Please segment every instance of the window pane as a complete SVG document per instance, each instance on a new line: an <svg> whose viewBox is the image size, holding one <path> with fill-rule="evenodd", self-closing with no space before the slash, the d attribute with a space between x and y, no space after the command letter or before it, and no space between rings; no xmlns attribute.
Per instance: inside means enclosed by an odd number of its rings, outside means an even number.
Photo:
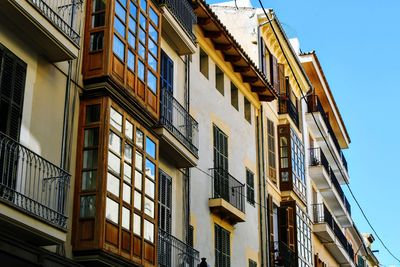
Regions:
<svg viewBox="0 0 400 267"><path fill-rule="evenodd" d="M126 12L125 10L118 1L116 1L115 12L124 22L126 19Z"/></svg>
<svg viewBox="0 0 400 267"><path fill-rule="evenodd" d="M154 180L155 176L155 164L150 161L151 160L146 159L146 175Z"/></svg>
<svg viewBox="0 0 400 267"><path fill-rule="evenodd" d="M111 199L107 197L106 204L106 218L118 224L119 222L119 204Z"/></svg>
<svg viewBox="0 0 400 267"><path fill-rule="evenodd" d="M146 220L144 222L144 238L149 241L152 242L154 242L154 224Z"/></svg>
<svg viewBox="0 0 400 267"><path fill-rule="evenodd" d="M148 137L146 137L146 153L152 157L153 158L157 158L155 157L156 151L155 142L154 142Z"/></svg>
<svg viewBox="0 0 400 267"><path fill-rule="evenodd" d="M98 150L96 149L94 150L85 150L83 153L83 169L96 169L98 165Z"/></svg>
<svg viewBox="0 0 400 267"><path fill-rule="evenodd" d="M136 18L137 14L137 8L131 0L130 9L130 13L132 16Z"/></svg>
<svg viewBox="0 0 400 267"><path fill-rule="evenodd" d="M125 26L116 16L114 20L114 25L115 31L119 33L124 39L125 37Z"/></svg>
<svg viewBox="0 0 400 267"><path fill-rule="evenodd" d="M116 153L116 154L120 156L121 154L121 138L117 135L111 131L110 130L109 139L109 149Z"/></svg>
<svg viewBox="0 0 400 267"><path fill-rule="evenodd" d="M136 188L140 190L142 190L142 174L140 172L136 171L135 172L135 182L134 180L135 188Z"/></svg>
<svg viewBox="0 0 400 267"><path fill-rule="evenodd" d="M147 1L145 0L140 0L140 5L141 9L144 9L142 10L147 11Z"/></svg>
<svg viewBox="0 0 400 267"><path fill-rule="evenodd" d="M124 156L124 160L130 163L132 162L132 146L128 145L130 144L125 144Z"/></svg>
<svg viewBox="0 0 400 267"><path fill-rule="evenodd" d="M155 75L150 71L148 71L148 79L147 84L150 90L155 94L157 93L157 79Z"/></svg>
<svg viewBox="0 0 400 267"><path fill-rule="evenodd" d="M142 170L143 162L143 157L141 153L137 152L136 153L135 162L135 166L138 170Z"/></svg>
<svg viewBox="0 0 400 267"><path fill-rule="evenodd" d="M113 153L109 151L108 154L108 169L113 171L119 175L120 173L120 158L119 158L113 154Z"/></svg>
<svg viewBox="0 0 400 267"><path fill-rule="evenodd" d="M146 20L147 22L145 15L144 17L143 13L140 13L139 24L143 29L146 29Z"/></svg>
<svg viewBox="0 0 400 267"><path fill-rule="evenodd" d="M156 29L151 25L149 25L149 34L152 39L156 42L158 42L158 33Z"/></svg>
<svg viewBox="0 0 400 267"><path fill-rule="evenodd" d="M80 217L83 218L91 218L95 217L95 204L96 197L94 196L82 196L80 199Z"/></svg>
<svg viewBox="0 0 400 267"><path fill-rule="evenodd" d="M113 194L118 197L119 197L120 189L120 180L116 177L110 173L107 173L107 191Z"/></svg>
<svg viewBox="0 0 400 267"><path fill-rule="evenodd" d="M126 120L125 123L125 136L129 138L131 140L133 140L133 126L130 122Z"/></svg>
<svg viewBox="0 0 400 267"><path fill-rule="evenodd" d="M155 191L155 186L154 182L153 182L150 180L146 178L145 183L145 193L150 197L154 199Z"/></svg>
<svg viewBox="0 0 400 267"><path fill-rule="evenodd" d="M101 27L99 26L104 26L105 24L105 12L100 12L102 13L93 14L92 17L92 28Z"/></svg>
<svg viewBox="0 0 400 267"><path fill-rule="evenodd" d="M138 51L138 55L143 59L145 59L145 48L143 44L141 43L139 43Z"/></svg>
<svg viewBox="0 0 400 267"><path fill-rule="evenodd" d="M128 58L127 65L130 70L134 71L135 58L134 54L130 51L128 49Z"/></svg>
<svg viewBox="0 0 400 267"><path fill-rule="evenodd" d="M158 22L159 18L157 14L151 6L150 8L150 12L149 10L150 18L152 20L154 24L158 26Z"/></svg>
<svg viewBox="0 0 400 267"><path fill-rule="evenodd" d="M122 227L124 227L126 229L130 230L130 212L127 208L123 207L122 210Z"/></svg>
<svg viewBox="0 0 400 267"><path fill-rule="evenodd" d="M145 214L149 215L150 217L154 218L154 202L148 198L146 196L145 200L144 209Z"/></svg>
<svg viewBox="0 0 400 267"><path fill-rule="evenodd" d="M99 11L104 10L106 5L105 2L107 1L103 0L93 0L92 5L92 11L95 12Z"/></svg>
<svg viewBox="0 0 400 267"><path fill-rule="evenodd" d="M122 115L115 110L116 109L111 108L110 115L110 124L120 132L122 131Z"/></svg>
<svg viewBox="0 0 400 267"><path fill-rule="evenodd" d="M157 71L158 63L157 59L155 58L150 54L148 54L148 63L153 70L156 71ZM153 74L154 78L156 77ZM149 79L150 81L150 78Z"/></svg>
<svg viewBox="0 0 400 267"><path fill-rule="evenodd" d="M143 65L142 61L139 60L138 63L138 74L139 80L140 78L143 82L145 78L145 74L144 63Z"/></svg>
<svg viewBox="0 0 400 267"><path fill-rule="evenodd" d="M83 191L88 190L92 190L96 189L96 183L97 171L86 171L82 172L82 182L81 186Z"/></svg>
<svg viewBox="0 0 400 267"><path fill-rule="evenodd" d="M126 163L124 163L124 180L129 182L130 183L131 183L132 171L132 169L130 165Z"/></svg>
<svg viewBox="0 0 400 267"><path fill-rule="evenodd" d="M116 55L118 57L122 60L124 61L125 57L125 46L121 40L115 35L114 34L113 51Z"/></svg>
<svg viewBox="0 0 400 267"><path fill-rule="evenodd" d="M146 35L145 31L141 28L139 30L139 41L141 41L144 45L146 42Z"/></svg>
<svg viewBox="0 0 400 267"><path fill-rule="evenodd" d="M91 129L86 129L84 132L84 147L91 147L98 146L99 136L98 138L99 133L99 129L97 128L93 128Z"/></svg>
<svg viewBox="0 0 400 267"><path fill-rule="evenodd" d="M136 39L134 35L130 32L128 34L128 44L135 49L136 47Z"/></svg>
<svg viewBox="0 0 400 267"><path fill-rule="evenodd" d="M136 24L137 26L136 21L133 17L130 16L129 19L129 27L130 31L132 31L135 35L136 33Z"/></svg>
<svg viewBox="0 0 400 267"><path fill-rule="evenodd" d="M142 131L138 130L136 132L136 146L142 149L143 149L143 141L144 135Z"/></svg>
<svg viewBox="0 0 400 267"><path fill-rule="evenodd" d="M98 122L100 119L100 104L95 104L97 105L88 105L86 108L86 124L89 124L94 122Z"/></svg>
<svg viewBox="0 0 400 267"><path fill-rule="evenodd" d="M141 204L141 193L140 193L137 191L135 191L134 194L134 207L139 210L141 210L142 209Z"/></svg>
<svg viewBox="0 0 400 267"><path fill-rule="evenodd" d="M133 230L134 234L139 235L141 235L141 217L136 214L134 214L133 219Z"/></svg>
<svg viewBox="0 0 400 267"><path fill-rule="evenodd" d="M156 43L150 39L149 41L149 45L148 46L149 50L153 55L158 56L158 47Z"/></svg>
<svg viewBox="0 0 400 267"><path fill-rule="evenodd" d="M104 32L93 32L95 33L91 33L90 38L90 50L91 52L98 51L103 49L104 39Z"/></svg>
<svg viewBox="0 0 400 267"><path fill-rule="evenodd" d="M127 203L131 204L131 187L125 183L123 185L123 201L125 201Z"/></svg>

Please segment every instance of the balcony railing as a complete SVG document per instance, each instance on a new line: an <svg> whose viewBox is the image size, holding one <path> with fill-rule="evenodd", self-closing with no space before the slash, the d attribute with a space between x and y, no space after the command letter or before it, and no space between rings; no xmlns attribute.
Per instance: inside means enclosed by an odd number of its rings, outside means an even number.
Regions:
<svg viewBox="0 0 400 267"><path fill-rule="evenodd" d="M158 243L158 266L161 267L182 266L189 267L195 267L199 264L200 260L199 256L199 252L190 246L168 233L160 229L159 228Z"/></svg>
<svg viewBox="0 0 400 267"><path fill-rule="evenodd" d="M25 0L30 3L41 13L78 46L80 41L80 36L78 32L78 29L80 25L80 16L78 16L78 11L82 9L83 0L56 0L58 1L50 0Z"/></svg>
<svg viewBox="0 0 400 267"><path fill-rule="evenodd" d="M334 219L329 211L323 203L319 204L314 204L313 207L314 223L327 223L331 229L334 233L337 239L340 243L342 248L346 250L348 254L352 261L354 261L354 253L353 249L351 245L347 240L345 236L340 228Z"/></svg>
<svg viewBox="0 0 400 267"><path fill-rule="evenodd" d="M298 128L299 126L299 114L297 109L295 105L290 99L289 97L285 96L280 96L279 101L279 113L282 114L288 114L289 116L293 121Z"/></svg>
<svg viewBox="0 0 400 267"><path fill-rule="evenodd" d="M245 197L244 189L245 185L241 183L237 180L225 170L219 168L211 169L213 173L212 192L212 198L221 198L228 202L235 207L241 211L245 212Z"/></svg>
<svg viewBox="0 0 400 267"><path fill-rule="evenodd" d="M331 172L330 171L330 167L328 161L323 153L321 148L310 148L310 165L313 166L317 166L322 165L327 173Z"/></svg>
<svg viewBox="0 0 400 267"><path fill-rule="evenodd" d="M174 15L188 35L189 35L192 40L195 40L195 36L193 33L193 25L197 23L197 18L193 10L193 9L188 0L159 0L159 4L161 5L165 5L171 12Z"/></svg>
<svg viewBox="0 0 400 267"><path fill-rule="evenodd" d="M162 88L161 93L160 109L161 109L160 123L164 126L181 142L195 155L198 156L198 123L180 103L175 99L171 93Z"/></svg>
<svg viewBox="0 0 400 267"><path fill-rule="evenodd" d="M67 199L70 179L70 175L66 172L4 134L0 132L0 200L40 219L55 226L66 229L67 225Z"/></svg>
<svg viewBox="0 0 400 267"><path fill-rule="evenodd" d="M279 266L289 267L293 267L297 266L297 258L296 253L292 250L283 242L279 241L276 241L272 243L273 253L274 266L278 267Z"/></svg>
<svg viewBox="0 0 400 267"><path fill-rule="evenodd" d="M330 175L332 183L334 186L342 201L345 207L349 214L351 214L351 208L350 204L345 195L345 194L332 170L331 168Z"/></svg>

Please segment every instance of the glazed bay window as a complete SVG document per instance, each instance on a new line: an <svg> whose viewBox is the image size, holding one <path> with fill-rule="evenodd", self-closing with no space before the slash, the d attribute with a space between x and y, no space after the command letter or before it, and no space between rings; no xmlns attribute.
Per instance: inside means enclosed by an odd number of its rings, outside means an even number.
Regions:
<svg viewBox="0 0 400 267"><path fill-rule="evenodd" d="M276 143L275 138L275 127L273 121L267 119L267 123L268 143L268 170L269 178L275 185L277 184L276 173L276 156L275 147Z"/></svg>
<svg viewBox="0 0 400 267"><path fill-rule="evenodd" d="M311 234L311 222L306 213L296 205L296 216L297 238L297 244L298 266L301 267L305 267L312 266L312 257Z"/></svg>
<svg viewBox="0 0 400 267"><path fill-rule="evenodd" d="M81 119L83 135L82 140L82 154L77 157L82 159L82 164L78 168L79 177L81 182L76 195L79 200L79 216L75 221L75 238L74 251L80 251L100 247L107 252L116 254L130 261L138 261L149 264L154 264L156 259L156 245L157 213L156 209L157 181L157 156L158 152L156 139L148 133L145 128L107 98L96 100L90 100L82 104L81 116L86 120ZM96 233L104 228L103 239ZM103 136L107 138L99 138Z"/></svg>
<svg viewBox="0 0 400 267"><path fill-rule="evenodd" d="M304 152L304 147L301 140L297 135L295 131L291 128L289 124L281 125L278 127L279 141L280 175L280 187L282 191L291 190L295 191L298 196L304 201L306 201L305 169Z"/></svg>

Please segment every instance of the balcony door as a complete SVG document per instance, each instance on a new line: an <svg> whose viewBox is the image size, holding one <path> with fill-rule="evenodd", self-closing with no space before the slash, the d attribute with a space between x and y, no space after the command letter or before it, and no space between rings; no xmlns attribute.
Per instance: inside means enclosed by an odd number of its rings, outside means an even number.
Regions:
<svg viewBox="0 0 400 267"><path fill-rule="evenodd" d="M214 142L213 146L214 168L214 197L219 197L229 201L229 185L228 162L228 139L227 135L223 132L216 126L214 124L213 129L213 136Z"/></svg>
<svg viewBox="0 0 400 267"><path fill-rule="evenodd" d="M162 115L161 113L162 120L165 120L165 122L172 123L173 121L173 84L174 68L174 64L171 58L162 50L161 53L161 74L160 80L161 94L161 109Z"/></svg>
<svg viewBox="0 0 400 267"><path fill-rule="evenodd" d="M159 170L159 230L159 238L158 259L160 267L166 267L171 266L172 258L172 251L173 247L171 235L172 215L172 178L165 173L161 170Z"/></svg>

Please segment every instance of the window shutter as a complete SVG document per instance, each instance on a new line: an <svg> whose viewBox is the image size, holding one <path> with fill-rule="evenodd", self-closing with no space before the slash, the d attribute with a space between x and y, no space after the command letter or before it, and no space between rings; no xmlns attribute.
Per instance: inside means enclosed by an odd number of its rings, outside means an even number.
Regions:
<svg viewBox="0 0 400 267"><path fill-rule="evenodd" d="M171 220L172 212L171 214L172 204L172 179L161 170L159 170L159 228L168 233L171 233Z"/></svg>
<svg viewBox="0 0 400 267"><path fill-rule="evenodd" d="M287 221L288 241L288 245L294 252L295 250L295 216L294 209L291 207L287 207Z"/></svg>
<svg viewBox="0 0 400 267"><path fill-rule="evenodd" d="M274 89L278 92L280 91L279 80L279 71L277 59L273 56L271 56L272 60L272 77L273 85Z"/></svg>
<svg viewBox="0 0 400 267"><path fill-rule="evenodd" d="M268 224L268 228L270 244L270 266L274 266L274 254L275 256L274 250L275 246L274 239L274 227L273 222L274 224L273 215L273 199L271 195L269 193L267 199Z"/></svg>
<svg viewBox="0 0 400 267"><path fill-rule="evenodd" d="M284 70L284 65L282 64L278 64L278 70L279 88L279 92L281 96L287 96L286 86L286 82Z"/></svg>

